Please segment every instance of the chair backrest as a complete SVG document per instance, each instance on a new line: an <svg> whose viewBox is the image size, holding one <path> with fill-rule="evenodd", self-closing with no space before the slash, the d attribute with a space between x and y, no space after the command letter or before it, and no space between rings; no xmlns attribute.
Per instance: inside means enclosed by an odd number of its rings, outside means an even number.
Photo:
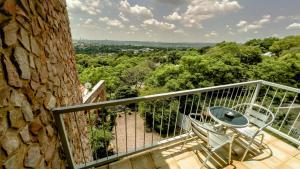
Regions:
<svg viewBox="0 0 300 169"><path fill-rule="evenodd" d="M208 139L213 137L211 136L220 135L226 135L223 133L221 133L217 131L214 127L213 123L203 122L205 121L202 115L200 114L191 113L189 116L191 130L199 137L210 145L210 139ZM199 118L196 118L197 117Z"/></svg>
<svg viewBox="0 0 300 169"><path fill-rule="evenodd" d="M271 124L274 120L274 114L268 109L260 105L249 103L241 103L243 104L239 104L233 107L233 109L238 111L246 116L250 122L251 123L261 128L263 128Z"/></svg>

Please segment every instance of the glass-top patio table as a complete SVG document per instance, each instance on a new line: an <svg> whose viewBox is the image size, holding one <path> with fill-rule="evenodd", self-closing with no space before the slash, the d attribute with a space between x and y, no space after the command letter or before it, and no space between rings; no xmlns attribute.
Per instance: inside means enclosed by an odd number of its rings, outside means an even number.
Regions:
<svg viewBox="0 0 300 169"><path fill-rule="evenodd" d="M210 107L209 110L209 115L217 122L226 127L233 128L242 128L248 126L249 122L249 120L242 114L237 111L234 110L226 107L217 106L215 107Z"/></svg>

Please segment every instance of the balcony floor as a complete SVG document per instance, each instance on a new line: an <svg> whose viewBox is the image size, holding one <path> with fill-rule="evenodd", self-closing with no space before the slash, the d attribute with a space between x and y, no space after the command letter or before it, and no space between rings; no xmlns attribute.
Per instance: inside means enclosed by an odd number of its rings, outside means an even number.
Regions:
<svg viewBox="0 0 300 169"><path fill-rule="evenodd" d="M203 150L199 149L200 147L196 141L189 141L181 151L182 142L179 142L160 147L127 157L120 160L98 168L96 169L199 169L207 154ZM245 150L238 144L234 142L233 149L234 153L232 155L233 162L230 166L218 158L210 159L208 164L210 168L222 168L231 169L235 168L240 169L268 169L272 168L289 169L300 169L300 151L296 148L269 134L265 133L264 149L260 152L255 152L249 153L244 162L239 161L240 158ZM219 151L220 156L226 161L228 149L224 148Z"/></svg>

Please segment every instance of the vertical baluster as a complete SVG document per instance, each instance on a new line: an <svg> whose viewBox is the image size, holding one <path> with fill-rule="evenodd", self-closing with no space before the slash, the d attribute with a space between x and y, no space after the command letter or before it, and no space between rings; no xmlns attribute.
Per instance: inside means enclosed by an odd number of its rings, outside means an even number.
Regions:
<svg viewBox="0 0 300 169"><path fill-rule="evenodd" d="M115 132L116 138L115 136L116 140L116 147L117 157L119 155L118 144L118 139L117 128L117 124L115 124Z"/></svg>
<svg viewBox="0 0 300 169"><path fill-rule="evenodd" d="M284 122L287 118L290 112L291 108L294 104L294 103L297 98L298 94L297 92L291 104L290 105L288 110L282 122L280 127L279 128L280 131L282 127L284 123Z"/></svg>
<svg viewBox="0 0 300 169"><path fill-rule="evenodd" d="M154 127L155 121L154 123L155 113L156 103L154 103L153 115L152 119L153 117L152 126L152 139L151 144L153 147L153 137L154 131Z"/></svg>
<svg viewBox="0 0 300 169"><path fill-rule="evenodd" d="M195 94L193 94L191 107L190 112L191 113L192 113L194 101Z"/></svg>
<svg viewBox="0 0 300 169"><path fill-rule="evenodd" d="M238 95L238 100L236 104L236 105L240 104L240 102L244 89L245 91L244 86L242 86L240 93L239 97Z"/></svg>
<svg viewBox="0 0 300 169"><path fill-rule="evenodd" d="M160 131L160 139L161 141L162 127L163 120L164 110L164 99L162 102L162 109L161 118Z"/></svg>
<svg viewBox="0 0 300 169"><path fill-rule="evenodd" d="M219 89L217 92L217 95L214 102L214 106L215 106L218 98L219 93Z"/></svg>
<svg viewBox="0 0 300 169"><path fill-rule="evenodd" d="M233 107L235 105L236 99L240 89L240 87L237 87L237 90L234 98L232 103L233 103L231 107ZM229 107L230 107L230 106L229 105Z"/></svg>
<svg viewBox="0 0 300 169"><path fill-rule="evenodd" d="M222 92L221 98L218 105L219 107L222 103L225 89L223 89Z"/></svg>
<svg viewBox="0 0 300 169"><path fill-rule="evenodd" d="M249 93L251 93L250 88L251 87L246 87L246 92L245 90L244 96L243 96L240 104L246 103L244 102L246 101L248 96L249 96ZM239 106L238 111L240 112L243 106Z"/></svg>
<svg viewBox="0 0 300 169"><path fill-rule="evenodd" d="M79 137L80 145L81 149L80 147L82 153L85 165L86 165L86 161L83 145L82 140L81 129L79 127L76 113L74 112L73 111L73 117L74 115L77 130L78 134L79 132Z"/></svg>
<svg viewBox="0 0 300 169"><path fill-rule="evenodd" d="M204 116L205 105L208 93L209 92L206 92L205 97L202 108L202 113ZM206 114L205 117L204 121L206 122L207 116Z"/></svg>
<svg viewBox="0 0 300 169"><path fill-rule="evenodd" d="M182 133L183 125L183 121L186 117L185 116L187 103L188 97L188 95L186 95L186 99L184 109L183 117L181 123L180 136Z"/></svg>
<svg viewBox="0 0 300 169"><path fill-rule="evenodd" d="M124 112L125 112L125 136L126 146L125 144L126 148L125 146L126 150L126 155L128 151L128 142L127 138L128 140L127 135L127 113L126 108Z"/></svg>
<svg viewBox="0 0 300 169"><path fill-rule="evenodd" d="M254 85L253 90L251 94L249 99L248 97L248 103L250 103L252 99L253 98L255 93L256 87Z"/></svg>
<svg viewBox="0 0 300 169"><path fill-rule="evenodd" d="M261 106L263 106L265 99L269 91L270 87L269 85L265 94L261 103ZM261 108L259 108L258 112L260 112Z"/></svg>
<svg viewBox="0 0 300 169"><path fill-rule="evenodd" d="M144 147L145 149L146 141L145 143L146 139L146 135L147 121L147 110L145 106L145 111L144 116L145 120L144 125L144 138L143 136ZM149 104L149 109L151 109L150 105ZM145 105L146 107L146 102Z"/></svg>
<svg viewBox="0 0 300 169"><path fill-rule="evenodd" d="M91 116L90 116L91 112L87 111L88 114L88 118L89 118L89 126L90 126L90 130L91 130L91 136L92 136L92 138L94 138L94 124L93 124L94 122L91 121ZM92 155L92 159L93 159L93 155ZM93 142L91 144L93 145ZM89 141L91 141L89 140ZM93 154L93 153L92 154Z"/></svg>
<svg viewBox="0 0 300 169"><path fill-rule="evenodd" d="M178 116L180 107L181 96L179 96L179 101L176 115L175 121L175 125L173 137L175 137L177 125Z"/></svg>
<svg viewBox="0 0 300 169"><path fill-rule="evenodd" d="M169 138L169 132L170 126L170 122L172 111L172 100L171 100L169 105L170 107L169 116L168 121L167 134L167 138Z"/></svg>
<svg viewBox="0 0 300 169"><path fill-rule="evenodd" d="M230 106L231 103L230 103L232 99L234 92L235 88L233 88L231 92L232 92L228 103L227 107L231 107Z"/></svg>
<svg viewBox="0 0 300 169"><path fill-rule="evenodd" d="M137 126L137 122L136 121L138 109L137 111L137 105L136 104L138 103L135 103L135 118L134 116L135 120L135 150L136 152L136 148L137 140L136 142L137 136L136 137L137 134L136 130Z"/></svg>
<svg viewBox="0 0 300 169"><path fill-rule="evenodd" d="M103 107L105 108L101 109L102 115L102 125L103 135L105 139L106 137L106 131L105 133L106 128L104 116L104 112L103 111L107 108ZM108 160L108 145L106 144L106 140L104 140L104 145L106 152L106 157Z"/></svg>
<svg viewBox="0 0 300 169"><path fill-rule="evenodd" d="M212 90L211 95L207 109L208 112L210 110L208 110L210 107L213 96L213 92L214 93ZM212 119L210 117L210 123ZM208 117L208 116L207 115L207 117Z"/></svg>
<svg viewBox="0 0 300 169"><path fill-rule="evenodd" d="M196 110L196 114L198 114L198 110L201 98L201 94L202 93L198 94L198 101Z"/></svg>
<svg viewBox="0 0 300 169"><path fill-rule="evenodd" d="M279 111L279 109L282 105L282 104L285 99L287 92L285 92L283 97L281 101L279 106L278 107L276 112L274 116L275 116L275 119Z"/></svg>
<svg viewBox="0 0 300 169"><path fill-rule="evenodd" d="M228 88L226 96L225 101L223 106L227 106L226 105L228 98L231 88Z"/></svg>
<svg viewBox="0 0 300 169"><path fill-rule="evenodd" d="M298 114L291 127L288 133L289 136L294 127L299 118L300 114L300 112L298 112Z"/></svg>
<svg viewBox="0 0 300 169"><path fill-rule="evenodd" d="M278 90L278 88L277 88L274 95L273 96L271 101L268 107L268 109L270 109L272 104L273 104L274 98L276 97Z"/></svg>

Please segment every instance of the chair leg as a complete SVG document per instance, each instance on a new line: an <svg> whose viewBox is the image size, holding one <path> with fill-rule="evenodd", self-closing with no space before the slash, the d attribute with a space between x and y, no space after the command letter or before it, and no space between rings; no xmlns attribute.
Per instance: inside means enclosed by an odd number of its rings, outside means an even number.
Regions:
<svg viewBox="0 0 300 169"><path fill-rule="evenodd" d="M199 168L202 169L203 167L204 165L205 167L206 163L211 156L211 153L209 153L209 154L205 160L202 164L203 165Z"/></svg>
<svg viewBox="0 0 300 169"><path fill-rule="evenodd" d="M191 130L190 132L189 130L188 135L185 140L183 144L182 145L180 150L184 149L183 148L190 136Z"/></svg>
<svg viewBox="0 0 300 169"><path fill-rule="evenodd" d="M250 148L250 145L252 144L249 144L246 149L245 153L244 153L242 158L241 161L243 162Z"/></svg>
<svg viewBox="0 0 300 169"><path fill-rule="evenodd" d="M232 154L232 143L229 144L229 149L228 160L228 164L231 164L231 160L232 156L231 158Z"/></svg>
<svg viewBox="0 0 300 169"><path fill-rule="evenodd" d="M262 146L264 138L264 134L262 134L261 137L261 141L259 147L260 150L262 150Z"/></svg>

